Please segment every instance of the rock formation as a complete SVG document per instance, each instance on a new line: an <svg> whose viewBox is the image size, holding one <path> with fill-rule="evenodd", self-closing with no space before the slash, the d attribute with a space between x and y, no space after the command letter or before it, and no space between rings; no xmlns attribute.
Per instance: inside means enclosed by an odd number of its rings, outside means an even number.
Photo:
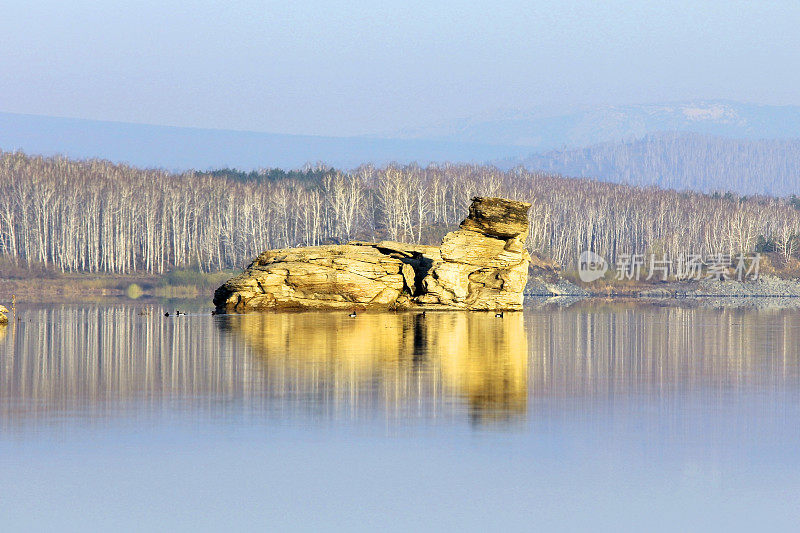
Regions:
<svg viewBox="0 0 800 533"><path fill-rule="evenodd" d="M459 230L446 234L440 247L383 241L375 243L354 241L344 245L319 246L264 251L241 273L215 291L214 302L220 311L243 311L267 309L356 309L373 308L401 309L414 308L489 310L517 310L522 308L523 292L527 280L530 257L524 246L528 231L527 212L531 204L498 198L475 197Z"/></svg>
<svg viewBox="0 0 800 533"><path fill-rule="evenodd" d="M0 305L0 325L5 325L8 323L8 319L5 313L8 313L9 311L7 308L2 305Z"/></svg>

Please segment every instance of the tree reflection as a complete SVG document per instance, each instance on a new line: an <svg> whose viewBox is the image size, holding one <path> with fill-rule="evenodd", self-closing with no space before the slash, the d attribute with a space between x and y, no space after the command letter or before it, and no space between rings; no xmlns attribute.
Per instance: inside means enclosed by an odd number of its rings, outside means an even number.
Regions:
<svg viewBox="0 0 800 533"><path fill-rule="evenodd" d="M417 313L363 313L352 319L345 313L252 313L247 315L163 317L164 309L125 305L86 305L45 306L17 310L21 319L0 330L0 427L20 421L120 416L184 411L206 416L293 420L306 417L342 422L381 417L399 426L412 420L432 423L469 420L477 424L526 421L552 412L584 414L594 420L603 409L628 409L644 401L667 401L699 394L707 401L724 403L729 392L758 391L773 395L785 390L795 394L800 382L800 317L795 310L761 311L660 308L591 305L506 314L501 320L490 313L439 312Z"/></svg>

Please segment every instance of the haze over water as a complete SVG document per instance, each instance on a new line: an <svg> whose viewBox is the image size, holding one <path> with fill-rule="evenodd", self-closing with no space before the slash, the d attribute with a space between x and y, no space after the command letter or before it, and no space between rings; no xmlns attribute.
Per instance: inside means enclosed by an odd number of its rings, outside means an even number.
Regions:
<svg viewBox="0 0 800 533"><path fill-rule="evenodd" d="M489 313L363 313L353 319L342 313L270 313L211 317L206 310L184 317L165 318L163 308L117 304L24 307L0 335L0 482L5 487L0 510L7 524L65 529L198 527L321 528L450 528L669 529L791 529L798 519L800 416L800 316L794 311L757 311L586 305L532 309L498 319Z"/></svg>

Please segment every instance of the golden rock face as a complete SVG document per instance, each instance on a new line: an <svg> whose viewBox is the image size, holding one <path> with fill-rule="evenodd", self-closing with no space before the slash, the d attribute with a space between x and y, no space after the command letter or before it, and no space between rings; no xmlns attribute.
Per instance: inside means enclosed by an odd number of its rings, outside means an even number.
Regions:
<svg viewBox="0 0 800 533"><path fill-rule="evenodd" d="M462 222L461 229L447 234L439 247L383 241L375 243L353 242L346 245L308 247L265 251L240 275L228 281L215 292L214 303L222 311L241 311L271 309L357 309L376 308L403 309L421 307L440 309L521 310L530 256L523 246L528 233L527 212L531 204L502 199L475 197L472 204L469 217Z"/></svg>
<svg viewBox="0 0 800 533"><path fill-rule="evenodd" d="M527 237L529 227L527 213L532 204L499 198L474 197L469 210L469 216L461 224L461 228L492 236L502 240L507 240L517 237L524 241Z"/></svg>
<svg viewBox="0 0 800 533"><path fill-rule="evenodd" d="M403 274L404 263L400 258L384 254L376 246L358 245L338 245L267 251L260 255L243 274L228 281L215 293L215 305L236 310L291 308L347 309L366 305L390 307L407 288L407 275Z"/></svg>

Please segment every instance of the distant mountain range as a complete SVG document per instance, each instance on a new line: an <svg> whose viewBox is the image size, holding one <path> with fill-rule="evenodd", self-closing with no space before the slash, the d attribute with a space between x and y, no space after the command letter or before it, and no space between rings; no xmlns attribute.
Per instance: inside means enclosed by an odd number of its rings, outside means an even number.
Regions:
<svg viewBox="0 0 800 533"><path fill-rule="evenodd" d="M532 152L566 148L574 148L609 142L628 141L641 138L649 134L664 132L687 132L742 139L800 138L800 106L771 106L722 101L698 101L677 103L618 106L606 106L563 114L555 114L545 109L528 112L508 112L487 118L473 118L415 130L399 132L398 136L405 138L446 139L452 141L526 147Z"/></svg>
<svg viewBox="0 0 800 533"><path fill-rule="evenodd" d="M523 157L529 153L528 149L446 140L430 140L359 137L332 137L162 126L18 114L0 113L0 150L7 151L21 150L30 154L56 155L60 154L75 158L100 158L141 167L175 170L233 167L244 170L275 167L293 169L320 162L339 168L349 169L364 163L384 164L391 162L406 163L416 161L421 164L436 161L482 162L510 157Z"/></svg>
<svg viewBox="0 0 800 533"><path fill-rule="evenodd" d="M521 163L524 167L575 177L589 177L601 180L641 186L656 186L680 190L698 190L704 192L721 192L732 191L743 195L762 194L785 196L793 194L800 195L800 139L778 139L758 140L736 139L692 133L652 134L630 142L603 143L584 148L550 151L520 160L513 160L497 166L508 166Z"/></svg>
<svg viewBox="0 0 800 533"><path fill-rule="evenodd" d="M742 193L795 194L800 183L798 145L800 138L800 107L755 105L724 101L702 101L677 103L603 107L558 114L542 109L529 112L516 112L459 121L384 136L328 137L175 127L0 113L0 151L22 150L32 154L62 154L76 158L100 158L140 166L176 170L232 167L244 170L263 168L298 168L320 162L346 170L367 163L493 162L505 168L518 165L570 175L683 189L732 190Z"/></svg>
<svg viewBox="0 0 800 533"><path fill-rule="evenodd" d="M755 105L723 101L702 101L632 106L611 106L555 116L544 110L527 113L509 113L489 119L472 119L403 134L412 137L417 135L433 139L478 143L490 140L499 144L529 148L531 155L521 158L514 156L493 162L504 169L520 164L528 168L577 177L585 177L644 186L653 185L681 190L732 191L742 194L800 195L800 107Z"/></svg>

